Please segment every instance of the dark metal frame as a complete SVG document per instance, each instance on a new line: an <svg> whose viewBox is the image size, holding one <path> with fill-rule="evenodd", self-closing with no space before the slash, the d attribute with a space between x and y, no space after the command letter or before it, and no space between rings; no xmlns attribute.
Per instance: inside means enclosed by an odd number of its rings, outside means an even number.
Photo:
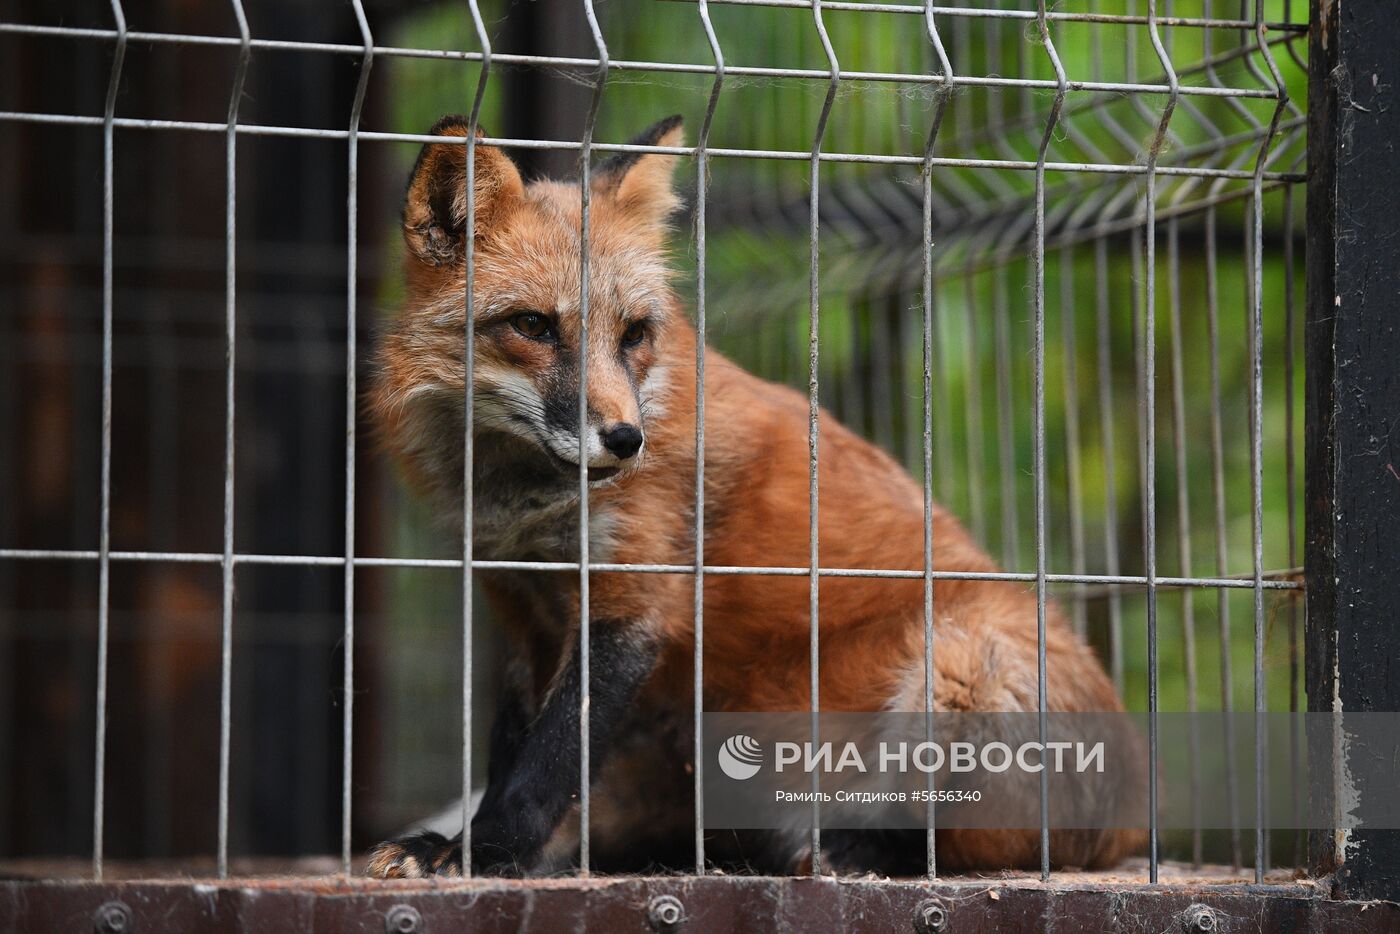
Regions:
<svg viewBox="0 0 1400 934"><path fill-rule="evenodd" d="M1197 932L1255 930L1316 934L1344 930L1358 934L1388 934L1400 927L1400 904L1337 901L1312 884L1215 886L1194 884L1122 887L1099 883L1067 888L1024 881L908 882L838 881L828 878L709 877L562 879L546 884L481 879L444 886L427 882L380 883L361 881L237 881L197 887L185 882L0 884L0 924L6 931L164 931L430 934L467 929L476 932L554 932L559 930L697 932L859 930L959 934L1036 930Z"/></svg>
<svg viewBox="0 0 1400 934"><path fill-rule="evenodd" d="M1400 527L1400 255L1400 191L1392 182L1400 147L1400 108L1395 99L1400 80L1400 21L1385 0L1314 0L1311 14L1307 254L1306 413L1307 588L1306 681L1310 711L1400 711L1400 678L1395 670L1400 621L1400 547L1392 531ZM1313 863L1319 872L1336 871L1336 889L1343 897L1400 899L1400 830L1354 830L1347 834L1315 833L1310 844ZM1359 797L1396 795L1393 782L1386 787L1358 786Z"/></svg>

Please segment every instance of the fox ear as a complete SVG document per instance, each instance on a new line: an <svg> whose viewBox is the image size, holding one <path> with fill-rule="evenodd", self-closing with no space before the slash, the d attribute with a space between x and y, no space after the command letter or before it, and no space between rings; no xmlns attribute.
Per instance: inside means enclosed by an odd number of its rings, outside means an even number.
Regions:
<svg viewBox="0 0 1400 934"><path fill-rule="evenodd" d="M672 176L678 156L658 153L619 153L598 167L592 183L595 190L610 194L619 207L647 224L663 224L682 202L672 189ZM633 139L631 145L678 147L684 144L683 121L681 115L673 115L658 122Z"/></svg>
<svg viewBox="0 0 1400 934"><path fill-rule="evenodd" d="M403 212L404 237L409 250L419 259L431 265L444 265L463 256L467 205L466 172L467 146L461 143L427 143L420 153L410 180ZM476 145L474 153L474 232L478 240L489 233L511 207L523 197L523 184L517 167L503 151L492 146ZM468 119L458 116L447 116L438 121L430 131L431 135L467 137L469 130Z"/></svg>

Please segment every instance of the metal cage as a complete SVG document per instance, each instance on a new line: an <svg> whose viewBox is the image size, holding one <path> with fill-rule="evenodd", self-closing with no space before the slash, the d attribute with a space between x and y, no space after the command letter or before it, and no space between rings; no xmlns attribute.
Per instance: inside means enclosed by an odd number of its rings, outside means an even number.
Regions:
<svg viewBox="0 0 1400 934"><path fill-rule="evenodd" d="M204 845L171 843L177 824L207 814L217 878L329 865L231 862L234 856L313 855L339 842L337 900L319 906L314 886L282 892L307 924L350 925L395 906L408 928L464 908L463 891L508 915L517 893L553 917L580 891L590 924L636 911L668 930L673 891L703 928L772 921L802 928L806 911L899 918L936 931L953 911L992 925L1035 915L1096 923L1126 904L1145 919L1208 926L1269 898L1276 923L1394 925L1393 904L1366 916L1270 869L1279 859L1333 881L1343 898L1394 898L1400 863L1393 831L1269 841L1263 829L1162 842L1152 781L1148 860L1109 878L1051 873L1045 822L1040 879L1071 896L1052 908L1032 882L974 908L963 901L989 886L939 877L931 807L926 881L882 884L723 879L706 870L703 795L704 585L712 575L789 575L809 582L812 713L818 712L819 580L832 575L922 580L926 665L936 651L934 581L961 577L1019 582L1037 594L1042 741L1045 737L1046 600L1058 595L1130 700L1147 709L1387 709L1398 693L1376 664L1394 627L1393 548L1367 533L1400 512L1392 486L1395 329L1370 309L1396 297L1395 194L1373 184L1396 140L1394 23L1375 1L1314 3L1311 29L1288 0L1039 4L712 0L608 10L592 1L401 10L354 0L327 32L313 3L267 12L285 38L262 32L254 5L151 18L196 27L147 29L121 0L61 24L37 3L0 16L0 48L13 50L0 112L7 195L0 421L8 521L0 521L0 646L15 650L0 704L0 774L22 775L31 691L65 689L91 708L87 762L70 748L49 757L86 773L58 795L90 814L91 884L0 883L0 918L35 927L75 891L112 928L154 910L198 913L180 887L103 885ZM503 562L473 557L470 468L461 543L418 556L422 523L401 518L360 423L367 306L393 303L383 143L407 152L433 140L503 146L582 176L581 301L586 341L590 172L594 153L665 152L685 157L692 193L683 269L697 329L751 368L808 391L810 555L806 566L713 567L704 556L705 342L698 349L694 565L619 565L589 561L587 466L580 468L579 562ZM365 787L365 744L393 749L386 713L353 703L365 683L392 691L403 675L367 654L393 642L392 609L410 574L436 574L437 607L459 614L460 683L436 687L432 699L460 720L461 765L418 797L454 786L469 803L480 764L481 631L472 574L481 567L578 573L584 708L588 702L589 571L691 575L695 586L695 877L592 883L589 878L589 718L581 714L580 880L548 890L470 883L456 895L351 882L357 851L407 807ZM181 780L152 766L143 792L167 853L146 852L127 821L113 873L108 848L114 578L130 567L153 615L178 605L219 632L198 672L217 678L214 794L178 807ZM819 404L902 460L924 484L923 570L824 567L818 546ZM239 773L231 751L239 736L263 754L316 758L296 790L300 829L265 846L230 816L239 795L290 794L262 771ZM205 223L168 206L124 246L122 203L148 197L120 165L129 138L171 175L198 170ZM696 144L666 149L607 141L620 119L603 105L620 88L631 106L686 93ZM933 501L955 510L1006 570L974 576L933 563ZM77 852L72 821L54 848L32 842L37 778L0 811L0 855L33 874L36 856ZM473 127L503 118L505 136L434 137L405 131L394 106L424 96L458 101ZM80 191L101 165L99 196L56 223L24 188L61 182L45 147L82 137L68 158ZM280 672L300 681L307 726L265 741L237 731L240 703L262 724L280 715L255 697ZM203 56L220 56L231 77L214 120L171 83ZM307 216L339 211L331 237L303 236L293 260L278 254L277 213L293 191ZM254 683L237 679L248 602L258 636L309 646L322 660L303 668L297 654L266 654ZM19 456L53 434L53 419L86 437L51 456L86 463L43 499L46 462ZM335 62L316 73L271 65L259 91L275 97L286 77L323 88L320 111L249 94L261 61ZM690 20L692 56L616 57L650 50L648 15ZM81 64L73 89L30 86L22 68L47 76L43 50L63 47ZM766 115L797 115L804 143L775 145L749 126ZM26 672L56 631L66 643L66 681ZM222 887L212 915L255 921L250 894ZM278 410L280 398L301 400L255 438L238 413ZM727 38L747 21L767 28L772 58L751 64L757 40ZM151 736L177 742L179 697L157 710ZM179 412L181 391L218 411L219 432ZM290 183L262 183L292 159L292 146L316 147ZM461 49L414 44L438 28L463 31ZM256 210L247 206L246 146L275 146L254 156ZM149 430L142 461L124 453L123 429ZM788 909L746 915L740 901L791 899ZM166 53L172 65L131 78L132 63ZM146 493L114 500L114 471ZM176 477L186 457L218 485ZM261 456L302 471L296 491ZM471 280L474 213L469 194L465 266ZM1162 751L1151 717L1149 771L1155 776ZM195 140L177 155L154 155L165 140ZM284 334L301 301L319 310ZM122 598L122 619L142 613L141 596ZM147 405L122 414L124 386ZM205 240L176 243L186 222ZM57 609L39 592L68 589ZM339 126L324 116L349 97ZM469 402L464 457L473 462Z"/></svg>

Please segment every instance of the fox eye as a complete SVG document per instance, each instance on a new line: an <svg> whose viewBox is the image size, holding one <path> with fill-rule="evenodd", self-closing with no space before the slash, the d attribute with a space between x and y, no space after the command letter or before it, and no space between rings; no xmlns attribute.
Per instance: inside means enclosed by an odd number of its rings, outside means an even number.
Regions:
<svg viewBox="0 0 1400 934"><path fill-rule="evenodd" d="M646 324L642 321L638 321L633 323L624 331L622 341L624 346L634 346L640 343L646 335Z"/></svg>
<svg viewBox="0 0 1400 934"><path fill-rule="evenodd" d="M550 335L552 329L549 320L545 315L535 312L525 312L516 315L510 320L517 331L526 336L533 339L541 339Z"/></svg>

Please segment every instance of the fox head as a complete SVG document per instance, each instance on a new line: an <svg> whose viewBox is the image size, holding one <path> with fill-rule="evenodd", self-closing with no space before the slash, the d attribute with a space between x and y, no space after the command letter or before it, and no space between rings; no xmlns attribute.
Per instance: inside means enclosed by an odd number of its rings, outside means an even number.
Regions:
<svg viewBox="0 0 1400 934"><path fill-rule="evenodd" d="M427 143L413 170L403 209L407 302L381 347L382 376L374 400L380 423L415 481L441 492L460 491L464 400L466 186L473 192L473 418L477 438L524 461L537 476L576 481L582 446L590 480L601 484L632 470L646 456L649 425L662 411L668 384L666 368L658 363L680 313L670 287L665 245L669 219L680 203L670 183L676 157L663 154L618 154L590 172L587 344L582 343L580 251L581 194L579 182L525 181L509 156L496 147L476 145L470 181L464 143ZM634 141L643 145L679 146L683 133L679 116L656 123ZM447 116L432 128L432 135L467 136L467 120ZM580 440L580 392L587 398L583 445Z"/></svg>

